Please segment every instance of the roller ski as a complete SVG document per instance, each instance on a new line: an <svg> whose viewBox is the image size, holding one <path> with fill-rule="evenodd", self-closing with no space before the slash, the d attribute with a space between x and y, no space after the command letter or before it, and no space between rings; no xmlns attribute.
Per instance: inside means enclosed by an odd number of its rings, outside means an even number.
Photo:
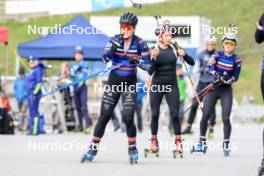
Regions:
<svg viewBox="0 0 264 176"><path fill-rule="evenodd" d="M224 155L226 157L230 156L231 150L229 149L223 149Z"/></svg>
<svg viewBox="0 0 264 176"><path fill-rule="evenodd" d="M231 148L229 146L229 140L228 142L224 142L223 145L223 152L225 157L226 157L230 156L231 150Z"/></svg>
<svg viewBox="0 0 264 176"><path fill-rule="evenodd" d="M176 149L172 151L173 155L173 158L176 159L178 155L180 158L183 158L183 149L181 141L181 137L177 137L176 135L176 142L175 140L176 148Z"/></svg>
<svg viewBox="0 0 264 176"><path fill-rule="evenodd" d="M180 133L183 135L192 135L193 133L192 129L191 131L191 126L189 123L188 126Z"/></svg>
<svg viewBox="0 0 264 176"><path fill-rule="evenodd" d="M85 153L81 159L81 163L85 163L83 162L87 161L91 162L94 158L96 156L98 149L97 151L97 146L92 144L91 144L86 154Z"/></svg>
<svg viewBox="0 0 264 176"><path fill-rule="evenodd" d="M264 176L264 159L262 159L262 161L261 165L258 170L258 176Z"/></svg>
<svg viewBox="0 0 264 176"><path fill-rule="evenodd" d="M152 137L151 140L151 145L149 149L145 149L144 151L144 155L146 159L149 155L151 155L156 156L158 159L159 155L159 152L158 141L156 137Z"/></svg>
<svg viewBox="0 0 264 176"><path fill-rule="evenodd" d="M208 126L209 130L208 135L208 139L209 139L213 140L215 137L214 129L213 126L209 125Z"/></svg>
<svg viewBox="0 0 264 176"><path fill-rule="evenodd" d="M198 143L194 146L193 146L191 150L191 154L195 152L200 153L198 152L203 153L205 154L207 150L207 146L203 143L205 142L200 142Z"/></svg>
<svg viewBox="0 0 264 176"><path fill-rule="evenodd" d="M135 145L133 146L129 146L128 151L129 158L129 162L131 165L139 163L138 162L138 157L139 159L138 154L138 152L136 146Z"/></svg>

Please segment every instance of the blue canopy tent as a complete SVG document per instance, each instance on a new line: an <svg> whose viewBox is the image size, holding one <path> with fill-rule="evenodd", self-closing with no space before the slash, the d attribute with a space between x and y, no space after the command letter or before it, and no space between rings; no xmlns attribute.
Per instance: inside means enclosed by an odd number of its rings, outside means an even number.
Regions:
<svg viewBox="0 0 264 176"><path fill-rule="evenodd" d="M24 43L18 44L18 54L23 58L27 58L31 55L38 57L42 60L73 60L75 53L75 48L78 46L82 47L84 51L84 59L87 60L97 60L97 61L101 60L101 56L105 47L107 42L109 41L109 37L94 27L82 16L78 16L69 22L69 23L62 27L60 31L64 31L71 32L69 35L65 32L58 32L55 34L48 34L47 36L41 37L35 40Z"/></svg>

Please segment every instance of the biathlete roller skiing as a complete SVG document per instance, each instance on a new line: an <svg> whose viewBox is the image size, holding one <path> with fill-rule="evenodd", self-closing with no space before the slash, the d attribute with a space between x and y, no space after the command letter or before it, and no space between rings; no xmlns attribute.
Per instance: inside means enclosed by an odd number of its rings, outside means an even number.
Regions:
<svg viewBox="0 0 264 176"><path fill-rule="evenodd" d="M212 91L211 91L205 96L204 103L204 110L202 118L200 122L200 138L198 143L192 148L191 153L196 152L201 152L206 153L207 148L206 139L206 133L208 125L208 121L211 115L216 104L219 98L221 102L222 112L222 119L224 127L224 132L223 151L225 156L229 156L231 151L230 142L231 130L230 113L231 115L233 95L232 84L238 80L240 74L241 64L241 58L234 53L235 47L237 43L237 39L236 34L229 32L224 34L221 41L223 45L223 51L217 51L213 54L209 60L207 65L206 72L208 72L214 76L214 84L217 84Z"/></svg>
<svg viewBox="0 0 264 176"><path fill-rule="evenodd" d="M138 21L138 17L134 13L128 12L122 15L119 20L120 26L120 34L115 35L108 43L102 58L102 60L106 63L111 61L113 65L117 65L121 64L121 66L111 71L107 83L110 88L110 90L104 92L98 121L95 127L91 145L90 145L86 154L82 157L81 162L88 161L92 161L98 152L100 142L104 134L106 126L111 118L114 109L120 97L121 97L123 106L122 117L125 124L128 141L128 152L130 165L138 162L138 152L136 144L136 128L134 122L134 114L135 110L137 93L136 87L137 79L136 72L138 66L144 70L147 70L150 62L150 55L148 46L142 39L135 35L135 31ZM121 87L121 91L116 87Z"/></svg>
<svg viewBox="0 0 264 176"><path fill-rule="evenodd" d="M158 38L157 45L151 52L151 63L148 71L150 75L154 75L152 77L150 95L151 117L151 143L149 148L145 150L145 157L148 157L149 154L154 155L157 157L159 156L158 133L158 127L160 108L161 103L164 96L165 96L167 103L169 107L169 112L171 117L173 129L175 137L175 150L173 150L173 157L176 158L176 155L183 157L182 141L181 136L181 125L179 117L180 100L179 99L179 90L177 82L176 74L176 70L177 58L179 57L183 58L183 62L186 62L190 65L194 65L194 61L192 57L187 54L183 49L177 47L176 42L172 40L171 26L168 20L164 20L160 26L156 31L156 34ZM154 87L158 88L155 91Z"/></svg>
<svg viewBox="0 0 264 176"><path fill-rule="evenodd" d="M215 51L217 40L215 36L211 35L206 38L206 49L200 53L199 53L193 70L194 74L196 73L200 74L198 83L196 88L196 92L201 92L199 95L200 100L203 101L204 96L201 95L205 94L205 91L211 86L209 86L213 79L212 75L208 73L205 72L209 58L215 53ZM192 100L192 105L190 109L190 111L187 122L187 126L182 132L182 134L191 134L193 133L191 129L194 122L197 110L199 105L195 97ZM215 123L216 114L215 113L215 108L213 108L212 114L211 114L209 122L209 132L208 137L209 135L212 139L213 137L213 127Z"/></svg>
<svg viewBox="0 0 264 176"><path fill-rule="evenodd" d="M261 43L264 41L264 13L263 13L256 25L257 29L256 27L255 38L256 42L260 44ZM263 56L262 67L261 84L261 90L263 98L264 101L264 58ZM264 129L263 131L263 158L261 163L261 167L259 168L259 172L258 174L259 176L264 175Z"/></svg>

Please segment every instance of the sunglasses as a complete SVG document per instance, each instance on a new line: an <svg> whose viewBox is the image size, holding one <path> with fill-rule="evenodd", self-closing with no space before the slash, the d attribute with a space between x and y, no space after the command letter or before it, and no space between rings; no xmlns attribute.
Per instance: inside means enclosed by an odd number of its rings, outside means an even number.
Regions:
<svg viewBox="0 0 264 176"><path fill-rule="evenodd" d="M126 30L132 30L134 27L130 24L123 23L125 24L121 24L120 27L121 29Z"/></svg>
<svg viewBox="0 0 264 176"><path fill-rule="evenodd" d="M227 41L223 42L224 45L235 46L235 42L231 41Z"/></svg>

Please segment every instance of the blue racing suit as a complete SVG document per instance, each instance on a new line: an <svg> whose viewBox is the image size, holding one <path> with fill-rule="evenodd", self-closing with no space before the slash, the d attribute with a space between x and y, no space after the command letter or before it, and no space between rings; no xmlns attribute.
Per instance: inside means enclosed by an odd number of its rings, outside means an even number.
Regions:
<svg viewBox="0 0 264 176"><path fill-rule="evenodd" d="M83 118L85 118L86 128L90 127L91 125L92 124L88 114L87 99L87 87L85 83L86 82L81 82L75 86L74 87L74 99L75 105L78 115L79 123L79 127L82 132L83 130ZM78 62L75 62L72 64L69 73L70 71L70 76L73 81L75 81L84 77L88 75L88 62L86 61L82 61Z"/></svg>
<svg viewBox="0 0 264 176"><path fill-rule="evenodd" d="M34 135L40 134L39 133L39 128L38 130L39 124L39 117L40 117L38 109L39 107L39 103L42 95L41 94L41 88L43 80L44 66L43 64L38 64L37 66L33 68L31 73L27 76L27 87L28 95L29 115L29 134Z"/></svg>

